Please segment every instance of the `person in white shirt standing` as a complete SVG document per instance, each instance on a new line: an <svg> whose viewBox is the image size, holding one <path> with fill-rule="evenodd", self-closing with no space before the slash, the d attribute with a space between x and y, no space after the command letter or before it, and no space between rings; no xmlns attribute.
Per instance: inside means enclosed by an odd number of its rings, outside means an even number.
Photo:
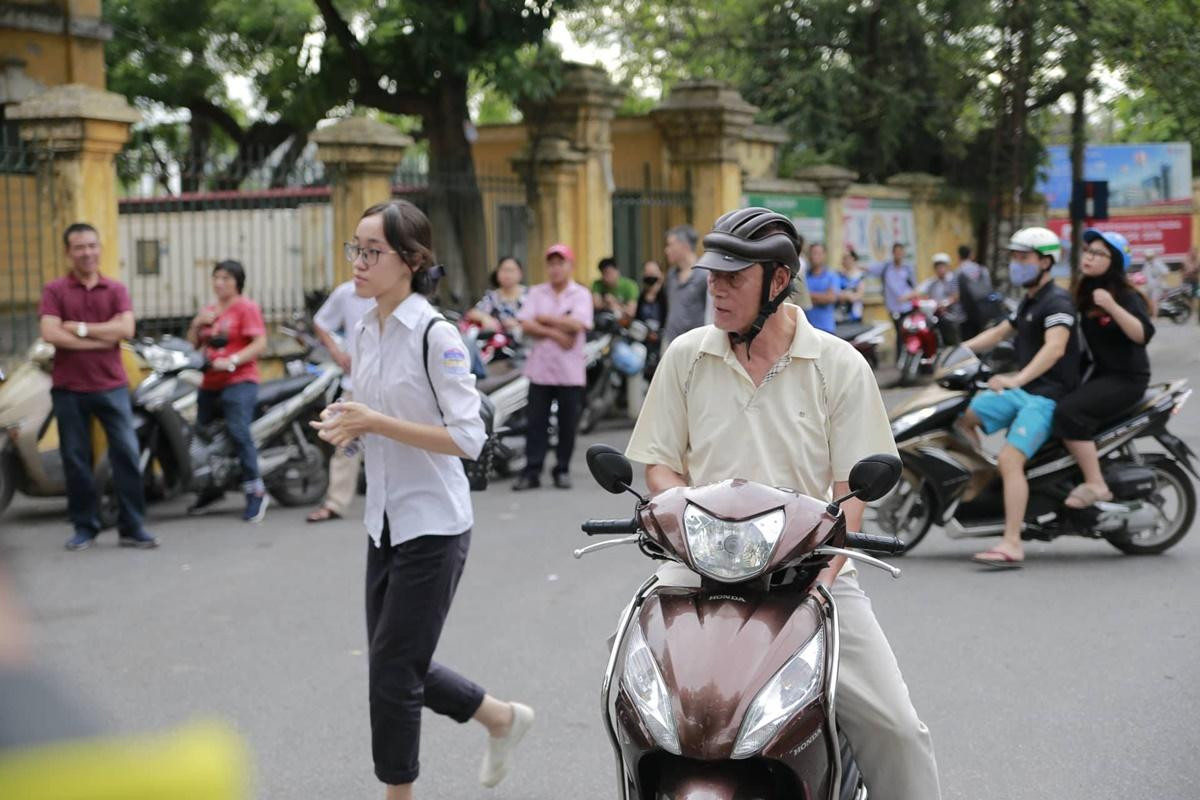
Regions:
<svg viewBox="0 0 1200 800"><path fill-rule="evenodd" d="M353 401L352 362L351 354L354 350L358 322L375 304L374 298L357 296L354 281L350 280L339 285L330 294L313 318L313 327L317 336L343 371L341 401ZM330 477L326 496L321 505L306 517L311 524L343 517L356 491L360 464L362 459L361 450L354 450L349 454L339 447L330 460L329 473ZM333 335L341 332L341 344Z"/></svg>
<svg viewBox="0 0 1200 800"><path fill-rule="evenodd" d="M521 704L498 701L476 684L431 660L467 557L473 520L469 486L459 459L478 457L487 437L479 413L480 402L464 344L454 325L442 321L428 300L443 270L434 260L430 222L416 206L401 199L367 208L344 252L354 266L355 294L377 301L360 322L351 364L357 401L333 403L314 425L325 440L340 448L359 442L364 447L368 482L365 523L369 536L366 578L366 610L369 645L369 696L375 776L387 786L387 800L410 800L416 780L422 705L462 723L474 718L488 729L489 739L480 775L481 784L494 787L506 774L508 757L534 721L533 710Z"/></svg>

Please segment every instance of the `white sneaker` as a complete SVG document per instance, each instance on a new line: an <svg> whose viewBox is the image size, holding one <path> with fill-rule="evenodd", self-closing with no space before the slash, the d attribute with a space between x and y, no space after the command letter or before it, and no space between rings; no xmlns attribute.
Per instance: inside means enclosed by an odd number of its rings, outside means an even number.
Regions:
<svg viewBox="0 0 1200 800"><path fill-rule="evenodd" d="M480 772L479 780L484 787L491 788L499 784L507 774L507 762L516 746L533 724L535 716L533 709L525 705L515 702L510 704L513 710L513 721L509 732L506 736L498 738L489 736L487 747Z"/></svg>

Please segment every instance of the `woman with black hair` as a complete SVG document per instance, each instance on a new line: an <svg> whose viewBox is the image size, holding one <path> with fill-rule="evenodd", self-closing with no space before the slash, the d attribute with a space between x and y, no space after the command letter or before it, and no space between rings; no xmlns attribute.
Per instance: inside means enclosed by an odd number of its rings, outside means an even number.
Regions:
<svg viewBox="0 0 1200 800"><path fill-rule="evenodd" d="M1071 492L1064 504L1069 508L1082 509L1113 498L1100 467L1098 452L1093 440L1105 420L1115 412L1133 405L1144 395L1150 379L1150 365L1146 347L1155 332L1146 300L1128 281L1126 274L1130 261L1130 248L1124 235L1090 229L1083 233L1084 246L1080 267L1081 275L1074 290L1089 365L1080 387L1057 402L1054 418L1054 435L1062 438L1079 465L1085 481Z"/></svg>
<svg viewBox="0 0 1200 800"><path fill-rule="evenodd" d="M269 499L258 470L258 455L250 430L258 394L259 374L257 359L266 349L267 339L265 326L259 305L242 295L245 284L245 270L240 262L227 260L217 264L212 273L212 284L216 302L204 307L191 322L187 337L193 345L203 350L207 364L197 402L197 423L203 426L222 416L239 458L246 501L243 521L258 523L264 518ZM188 510L189 514L201 513L224 495L220 488L201 492Z"/></svg>
<svg viewBox="0 0 1200 800"><path fill-rule="evenodd" d="M515 338L520 336L520 323L517 316L523 304L527 290L523 282L523 267L518 259L512 256L504 256L499 259L496 269L489 275L492 288L487 291L476 305L466 313L466 318L493 332L504 332Z"/></svg>
<svg viewBox="0 0 1200 800"><path fill-rule="evenodd" d="M533 722L533 711L522 704L498 701L476 684L431 660L467 557L474 519L468 482L459 459L478 457L487 436L479 414L480 402L463 342L455 326L442 320L428 300L443 270L434 260L430 223L424 214L408 201L394 200L367 208L344 252L354 266L355 293L377 301L361 320L351 364L357 402L331 404L315 425L322 438L341 448L358 440L364 445L368 488L364 523L367 529L366 611L369 646L369 699L375 774L387 787L388 800L408 800L418 773L418 751L422 706L461 722L475 719L491 734L480 775L481 784L494 787L505 776L508 756Z"/></svg>

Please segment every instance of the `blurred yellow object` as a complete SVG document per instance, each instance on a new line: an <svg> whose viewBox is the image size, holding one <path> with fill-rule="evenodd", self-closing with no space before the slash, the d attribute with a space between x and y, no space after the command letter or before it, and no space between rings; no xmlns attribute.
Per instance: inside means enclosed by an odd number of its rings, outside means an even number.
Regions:
<svg viewBox="0 0 1200 800"><path fill-rule="evenodd" d="M246 752L238 737L226 726L214 723L197 723L167 734L143 737L84 739L0 753L0 797L13 800L242 800L248 797L248 770Z"/></svg>

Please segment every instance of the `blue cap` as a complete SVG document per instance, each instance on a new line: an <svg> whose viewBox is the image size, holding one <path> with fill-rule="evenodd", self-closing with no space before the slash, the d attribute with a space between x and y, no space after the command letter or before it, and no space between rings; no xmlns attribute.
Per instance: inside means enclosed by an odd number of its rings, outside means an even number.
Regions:
<svg viewBox="0 0 1200 800"><path fill-rule="evenodd" d="M1132 261L1131 249L1126 237L1116 232L1108 232L1097 229L1086 229L1081 237L1085 243L1089 244L1097 239L1103 240L1112 250L1120 256L1123 271L1128 271Z"/></svg>

